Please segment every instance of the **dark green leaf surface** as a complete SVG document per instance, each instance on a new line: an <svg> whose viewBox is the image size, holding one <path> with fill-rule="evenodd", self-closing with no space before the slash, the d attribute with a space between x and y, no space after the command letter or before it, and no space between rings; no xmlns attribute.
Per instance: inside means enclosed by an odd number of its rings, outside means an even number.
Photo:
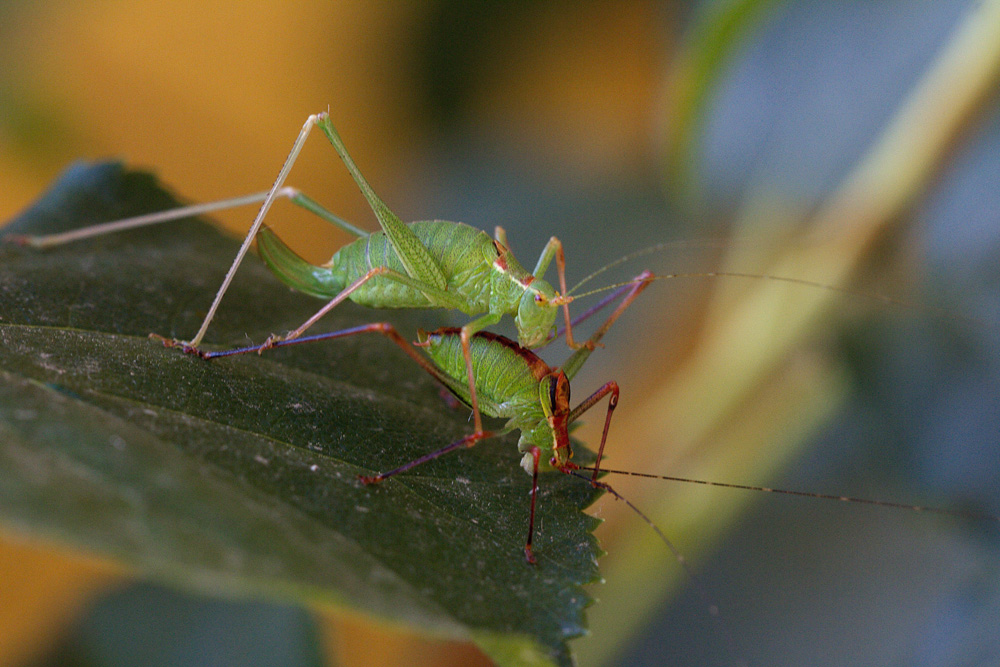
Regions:
<svg viewBox="0 0 1000 667"><path fill-rule="evenodd" d="M115 557L149 576L201 591L342 605L448 637L472 639L498 661L513 664L569 663L565 641L582 633L582 610L590 601L579 585L596 580L594 521L579 511L595 498L590 486L553 472L542 479L536 568L522 560L531 479L519 468L514 438L482 443L371 488L359 485L356 476L387 470L468 433L467 413L446 408L433 382L389 342L374 335L206 362L148 340L148 332L185 338L194 332L235 252L235 244L199 222L186 222L103 237L43 251L4 245L0 255L0 520L16 529ZM167 207L173 202L150 177L107 164L73 167L38 204L4 230L21 233L52 232ZM321 303L286 290L251 258L238 276L206 339L208 348L241 345L296 326ZM409 337L416 323L433 327L433 314L370 311L348 304L321 323L324 331L389 318Z"/></svg>

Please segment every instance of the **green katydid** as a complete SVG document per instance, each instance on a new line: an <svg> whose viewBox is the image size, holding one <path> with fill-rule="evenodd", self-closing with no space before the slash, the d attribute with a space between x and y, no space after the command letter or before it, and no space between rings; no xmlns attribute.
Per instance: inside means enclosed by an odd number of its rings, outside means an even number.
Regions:
<svg viewBox="0 0 1000 667"><path fill-rule="evenodd" d="M272 347L339 338L365 333L379 333L390 339L426 371L463 402L489 416L508 419L507 424L496 433L479 429L453 443L388 472L361 478L367 484L376 483L454 450L474 445L481 440L519 430L521 434L518 446L523 455L521 464L533 477L531 509L525 551L526 559L533 564L532 541L538 473L543 461L556 470L571 472L579 468L571 461L572 453L568 426L607 395L609 400L603 432L591 481L598 486L598 471L612 415L617 404L620 389L614 381L607 382L576 407L569 409L570 380L579 370L613 323L654 278L650 272L644 272L612 296L625 291L625 296L607 319L584 344L580 346L560 368L552 368L531 351L504 337L479 331L469 339L473 372L480 401L476 406L466 382L465 340L461 328L448 328L429 333L420 331L418 346L424 348L430 359L422 355L388 323L375 323L339 331L276 341ZM199 355L209 359L258 351L256 346L216 352L200 350ZM475 423L482 422L477 413Z"/></svg>
<svg viewBox="0 0 1000 667"><path fill-rule="evenodd" d="M566 343L576 350L566 296L565 263L562 244L555 236L550 239L530 273L509 252L504 230L498 227L492 240L485 232L463 223L443 221L421 221L404 224L375 193L351 158L326 112L308 117L269 192L92 226L66 234L43 237L8 237L13 241L41 248L96 235L182 218L201 213L262 201L260 208L197 333L188 341L161 339L165 344L196 353L233 277L255 238L263 260L282 281L299 291L328 300L327 304L296 329L282 336L272 335L259 349L264 350L279 341L297 338L329 311L348 298L359 304L377 308L446 308L480 316L460 329L471 405L476 408L477 398L469 343L471 335L499 322L504 314L513 315L520 344L531 349L552 339L557 308L564 308ZM293 188L283 186L313 127L319 127L335 148L378 219L382 231L370 234L343 220ZM263 222L272 204L278 197L284 197L360 238L340 248L327 263L316 267L295 254ZM542 278L555 258L561 294ZM482 431L478 410L474 409L476 432Z"/></svg>

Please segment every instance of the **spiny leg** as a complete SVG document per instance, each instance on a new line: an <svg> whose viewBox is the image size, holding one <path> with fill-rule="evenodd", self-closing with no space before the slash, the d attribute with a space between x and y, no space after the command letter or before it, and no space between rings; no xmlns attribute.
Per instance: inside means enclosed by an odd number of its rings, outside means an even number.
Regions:
<svg viewBox="0 0 1000 667"><path fill-rule="evenodd" d="M262 352L273 347L281 341L290 341L299 338L303 333L331 310L345 300L353 293L373 278L384 275L392 271L386 267L378 267L369 271L349 285L301 325L294 330L282 336L274 333L258 348L258 352Z"/></svg>
<svg viewBox="0 0 1000 667"><path fill-rule="evenodd" d="M632 284L628 289L626 296L604 322L591 336L561 367L568 378L572 379L612 325L637 297L656 278L650 271L644 271L633 279Z"/></svg>
<svg viewBox="0 0 1000 667"><path fill-rule="evenodd" d="M255 348L259 354L273 347L282 341L291 341L297 339L310 327L336 306L343 302L354 292L371 279L392 272L386 267L378 267L370 271L349 285L305 322L294 330L284 335L273 334L262 344ZM198 347L189 343L168 338L155 334L150 334L150 338L161 341L165 347L181 347L184 352L197 355L207 359L219 356L227 356L216 353L202 353Z"/></svg>
<svg viewBox="0 0 1000 667"><path fill-rule="evenodd" d="M369 234L327 211L315 201L292 188L285 188L284 184L314 125L329 125L328 115L324 113L310 115L303 125L270 190L262 196L258 193L225 201L179 208L169 211L96 226L64 235L34 239L30 237L10 237L15 242L39 246L53 245L91 236L167 221L209 211L262 201L262 204L216 294L197 332L189 341L170 340L155 336L171 346L179 346L188 351L196 350L201 343L216 312L237 271L263 224L265 218L274 201L280 197L288 198L298 205L360 237Z"/></svg>
<svg viewBox="0 0 1000 667"><path fill-rule="evenodd" d="M602 483L598 481L599 469L613 413L618 404L619 388L616 382L610 380L571 411L568 406L569 396L568 380L576 373L610 327L639 294L652 282L653 275L646 271L636 277L634 284L629 287L627 295L597 331L571 357L556 376L556 383L553 393L555 403L551 422L557 434L557 441L550 464L563 472L576 475L577 465L568 460L568 456L559 454L559 449L568 448L567 426L599 402L605 396L610 396L600 445L590 481L593 486L603 488ZM534 459L531 511L529 519L529 534L525 552L529 562L534 562L531 550L537 487L538 449L534 448L531 452ZM564 434L561 440L558 433Z"/></svg>
<svg viewBox="0 0 1000 667"><path fill-rule="evenodd" d="M534 270L533 275L540 279L544 274L554 256L556 260L558 277L560 288L560 294L553 303L562 307L564 313L566 342L569 347L575 350L580 348L581 344L575 343L572 334L572 323L568 305L574 298L567 296L567 285L565 275L565 258L563 245L557 237L553 236L549 240L541 254ZM582 344L587 346L590 342Z"/></svg>
<svg viewBox="0 0 1000 667"><path fill-rule="evenodd" d="M446 377L442 371L416 350L414 346L403 338L393 326L386 322L377 322L336 331L304 336L289 340L276 341L270 348L276 348L328 340L332 340L365 333L378 333L388 338L398 346L425 371L446 386ZM192 349L186 351L206 359L212 359L233 356L255 352L260 352L260 345L253 345L218 351L209 351Z"/></svg>
<svg viewBox="0 0 1000 667"><path fill-rule="evenodd" d="M197 348L203 339L208 327L214 316L225 293L228 289L236 272L258 233L271 206L281 190L313 127L319 125L325 129L329 122L327 113L310 115L303 125L275 181L264 200L246 236L209 309L203 322L195 336L189 341L177 342L185 348Z"/></svg>
<svg viewBox="0 0 1000 667"><path fill-rule="evenodd" d="M482 423L472 363L471 350L471 338L474 334L499 321L500 316L492 314L487 314L462 327L460 331L460 338L466 369L467 380L470 392L470 403L473 411L474 427L476 432L482 431Z"/></svg>
<svg viewBox="0 0 1000 667"><path fill-rule="evenodd" d="M562 369L567 378L572 378L579 369L599 341L623 312L629 307L634 300L652 281L653 277L650 272L646 271L636 277L636 281L629 289L628 293L608 318L578 351L563 365ZM599 467L607 439L611 419L619 399L619 388L616 382L610 380L571 411L566 418L567 425L573 422L602 399L605 395L610 395L601 441L598 451L592 480L596 485L599 472ZM571 464L564 467L570 469L576 467Z"/></svg>
<svg viewBox="0 0 1000 667"><path fill-rule="evenodd" d="M571 423L596 404L606 395L610 396L601 439L593 469L592 480L596 485L611 420L614 411L617 406L619 398L619 387L615 381L609 381L596 391L570 412L567 422Z"/></svg>
<svg viewBox="0 0 1000 667"><path fill-rule="evenodd" d="M610 294L604 297L601 301L587 309L587 310L573 318L571 325L575 327L591 317L605 308L610 304L632 289L634 283L630 282L620 287ZM545 344L565 334L566 327L557 330Z"/></svg>
<svg viewBox="0 0 1000 667"><path fill-rule="evenodd" d="M12 236L9 240L19 243L44 247L102 234L183 218L202 213L256 202L262 200L262 204L217 292L199 329L190 341L172 340L156 335L150 336L163 341L165 345L182 347L187 352L197 351L216 312L237 271L263 224L264 219L275 200L283 197L358 236L367 236L368 233L335 216L313 200L294 188L284 187L284 183L305 143L311 130L326 114L314 115L307 119L295 141L271 189L263 196L259 193L222 201L185 207L90 227L65 234L37 238Z"/></svg>

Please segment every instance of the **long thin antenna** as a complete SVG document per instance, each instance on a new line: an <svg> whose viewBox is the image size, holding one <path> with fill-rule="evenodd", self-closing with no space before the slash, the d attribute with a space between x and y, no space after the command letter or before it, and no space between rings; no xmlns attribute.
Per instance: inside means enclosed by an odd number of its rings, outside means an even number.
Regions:
<svg viewBox="0 0 1000 667"><path fill-rule="evenodd" d="M930 513L983 521L1000 522L1000 516L969 511L909 504L864 498L774 488L704 480L630 471L615 470L601 467L600 471L605 473L695 484L706 486L755 491L851 503L861 504L926 513ZM580 470L593 471L593 468L580 466Z"/></svg>
<svg viewBox="0 0 1000 667"><path fill-rule="evenodd" d="M622 256L606 264L583 278L567 292L567 296L572 294L586 283L616 266L632 260L636 258L664 250L680 248L715 247L726 247L730 242L724 239L688 239L660 243L645 247Z"/></svg>
<svg viewBox="0 0 1000 667"><path fill-rule="evenodd" d="M660 274L653 275L646 280L659 280L685 278L733 278L765 280L824 290L841 296L864 299L886 305L922 312L937 318L960 321L973 325L996 328L1000 324L982 320L953 312L946 308L904 300L875 292L863 291L801 278L764 274L722 271L709 271ZM573 296L577 299L611 290L619 289L624 286L636 283L634 279L609 285Z"/></svg>

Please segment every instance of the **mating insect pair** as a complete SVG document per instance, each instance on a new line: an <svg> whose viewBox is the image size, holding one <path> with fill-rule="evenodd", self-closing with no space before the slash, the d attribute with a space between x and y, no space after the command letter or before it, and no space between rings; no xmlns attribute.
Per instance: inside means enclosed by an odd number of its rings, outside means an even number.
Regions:
<svg viewBox="0 0 1000 667"><path fill-rule="evenodd" d="M600 457L618 395L618 386L610 381L572 410L569 404L569 382L619 315L654 277L646 272L573 322L569 314L563 250L558 238L551 237L531 274L522 267L507 248L505 233L498 227L495 239L466 224L443 221L426 221L403 224L373 191L352 160L326 113L308 118L269 193L107 223L48 237L7 237L10 241L41 247L180 218L263 199L262 206L196 335L188 341L152 336L204 358L226 356L302 342L374 332L387 336L429 373L472 408L474 431L463 439L391 471L363 480L371 484L458 448L519 429L522 465L534 478L525 556L533 563L532 540L539 465L570 472L576 470L569 441L569 425L606 396L610 396L603 437L590 483L611 490L597 479ZM255 238L263 260L282 281L301 292L330 300L296 329L284 335L273 335L261 346L218 352L200 350L201 342L237 270ZM368 235L284 183L312 128L318 126L329 138L378 218L382 231ZM306 338L302 334L345 299L377 308L447 308L481 316L459 329L441 331L424 336L421 341L433 362L421 355L388 324L380 323ZM316 267L298 256L262 223L274 199L283 196L362 238L339 249L328 263ZM551 368L529 350L554 340L557 309L564 310L566 343L576 351L561 368ZM574 342L571 328L622 293L626 296L607 320L583 345ZM505 313L513 316L520 345L502 337L479 332L500 320ZM495 433L483 430L481 414L508 419L506 427ZM555 258L561 294L541 278Z"/></svg>
<svg viewBox="0 0 1000 667"><path fill-rule="evenodd" d="M375 323L345 330L274 342L273 347L340 338L363 333L379 333L395 343L422 368L467 405L473 405L470 391L464 381L466 373L466 349L471 350L472 370L479 399L478 410L491 417L508 419L506 425L497 432L478 430L456 441L387 472L360 478L365 484L373 484L463 447L471 447L482 440L520 430L518 448L524 454L521 465L533 477L525 555L527 561L534 564L533 543L539 467L546 465L560 471L579 476L579 468L573 461L568 426L607 395L609 399L602 437L590 478L591 483L619 497L611 487L597 479L612 415L618 401L619 387L614 381L607 382L574 408L570 408L570 382L616 319L648 285L652 275L647 272L637 276L633 286L621 289L626 292L620 304L591 337L560 368L552 368L531 351L504 337L487 332L475 333L467 349L460 328L447 328L429 333L420 331L417 346L425 349L431 361L423 356L388 323ZM210 359L259 351L257 345L218 352L199 351L199 357Z"/></svg>
<svg viewBox="0 0 1000 667"><path fill-rule="evenodd" d="M346 150L327 113L308 117L270 191L222 201L184 207L42 237L7 236L5 240L42 248L112 232L155 224L231 207L263 202L197 333L188 342L152 335L167 344L210 359L296 343L376 332L390 338L431 375L472 408L474 432L441 449L365 481L376 482L451 451L512 430L521 430L522 465L534 478L526 555L532 561L532 531L539 464L573 473L567 426L606 396L610 398L591 483L619 495L596 477L618 395L618 385L609 381L572 410L569 405L569 380L577 373L610 326L652 280L683 275L756 277L836 291L836 287L797 278L716 272L654 276L647 272L620 286L616 292L573 321L568 306L576 297L567 294L563 246L555 236L548 241L531 273L521 267L508 248L504 231L498 227L494 238L466 224L444 221L420 221L404 225L374 192ZM269 337L262 345L218 352L201 350L200 345L235 274L255 239L263 261L281 281L300 291L329 301L293 331ZM382 231L369 234L330 212L309 197L284 184L313 127L319 127L336 149L379 221ZM302 335L321 318L347 299L375 308L448 308L478 317L459 329L448 329L423 336L419 344L428 352L430 362L388 324L380 323L308 337ZM327 263L317 266L301 258L263 224L271 206L277 198L285 198L361 238L339 249ZM529 350L554 341L557 309L564 311L566 343L575 351L561 368L551 368ZM589 339L580 345L573 339L573 326L624 294L616 310ZM480 331L500 321L505 313L513 316L520 344ZM484 431L480 414L508 419L507 425L497 433ZM542 278L555 258L560 292Z"/></svg>

